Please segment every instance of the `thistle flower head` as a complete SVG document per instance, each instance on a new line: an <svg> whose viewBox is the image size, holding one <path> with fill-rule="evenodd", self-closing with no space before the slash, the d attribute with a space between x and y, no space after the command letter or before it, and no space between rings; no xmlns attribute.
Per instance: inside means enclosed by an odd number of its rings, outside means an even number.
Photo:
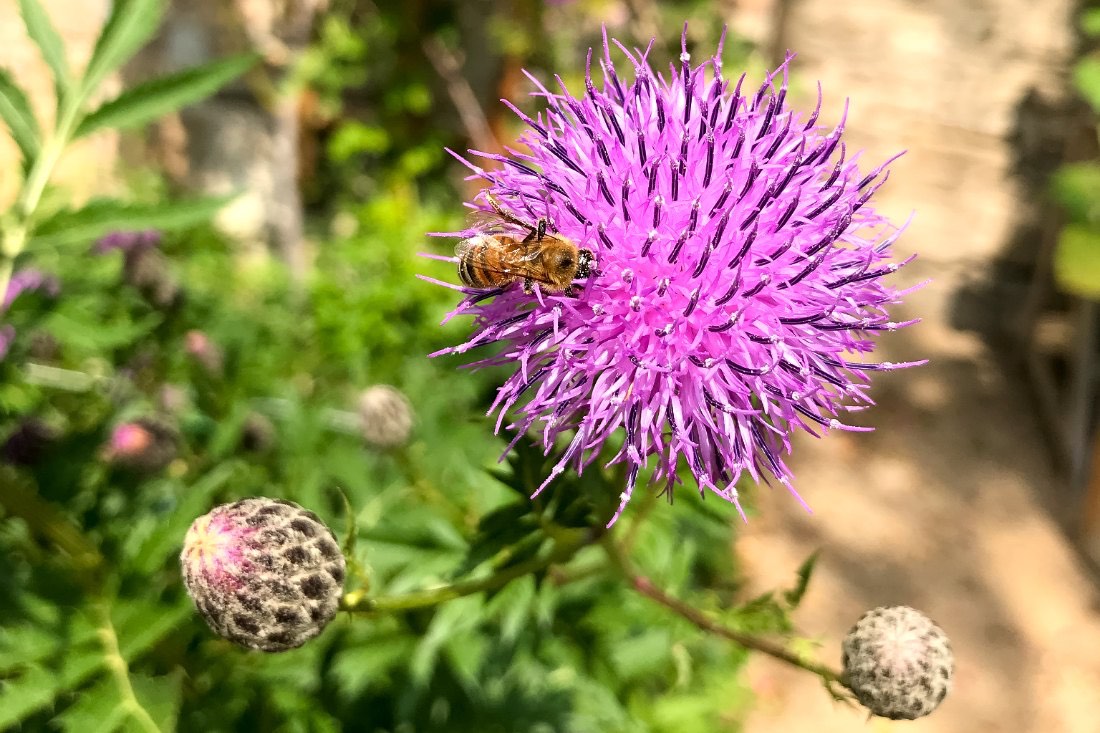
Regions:
<svg viewBox="0 0 1100 733"><path fill-rule="evenodd" d="M180 558L185 585L198 611L217 634L243 646L273 652L296 648L319 634L336 614L346 571L346 561L331 531L316 515L289 501L259 497L246 499L216 507L193 523L186 536Z"/></svg>
<svg viewBox="0 0 1100 733"><path fill-rule="evenodd" d="M503 344L503 351L473 364L514 366L492 405L499 431L508 414L517 440L528 431L538 431L546 451L562 450L547 482L570 466L581 472L620 427L626 439L611 463L626 462L627 479L613 523L629 500L643 467L672 492L680 464L687 467L701 492L710 491L740 506L734 484L744 472L758 481L773 477L790 488L791 475L783 459L796 428L814 433L846 428L837 417L844 406L867 402L867 372L906 365L858 361L854 356L871 350L873 334L907 325L890 320L885 307L900 295L881 280L901 265L890 261L890 247L901 231L870 206L872 195L886 179L886 163L864 173L841 140L844 121L831 131L817 125L820 106L807 115L786 108L788 59L756 88L724 76L720 53L694 66L686 49L686 28L682 54L665 75L656 73L648 60L652 48L630 50L606 38L595 70L590 50L583 93L575 97L558 78L556 92L533 80L547 108L533 118L506 102L527 126L520 140L526 148L503 155L470 151L503 166L491 171L461 159L501 206L526 222L547 219L547 230L593 251L597 266L577 293L524 292L518 283L485 292L458 287L466 296L453 313L474 316L473 332L466 342L438 353L461 354L481 345ZM483 230L474 226L444 236L473 237ZM630 71L623 75L613 59L612 46ZM487 196L470 207L489 211Z"/></svg>
<svg viewBox="0 0 1100 733"><path fill-rule="evenodd" d="M950 690L954 667L954 659L947 636L941 628L919 611L905 606L876 608L864 614L853 627L843 641L843 668L848 684L859 700L872 714L892 719L914 719L925 716L935 710Z"/></svg>

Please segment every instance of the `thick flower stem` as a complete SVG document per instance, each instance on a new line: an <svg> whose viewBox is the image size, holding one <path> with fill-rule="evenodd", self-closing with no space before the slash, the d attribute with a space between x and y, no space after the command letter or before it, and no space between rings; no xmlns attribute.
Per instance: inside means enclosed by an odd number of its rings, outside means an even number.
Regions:
<svg viewBox="0 0 1100 733"><path fill-rule="evenodd" d="M846 685L840 672L803 658L782 645L759 637L732 629L712 619L692 606L658 588L647 578L637 573L630 561L609 536L604 536L602 543L611 560L634 589L644 596L667 608L699 628L727 639L747 649L760 652L791 665L811 672L819 676L828 685Z"/></svg>
<svg viewBox="0 0 1100 733"><path fill-rule="evenodd" d="M362 613L392 613L434 606L453 599L499 588L516 579L566 561L573 557L579 550L598 539L594 530L572 530L569 538L558 540L552 550L543 555L503 569L487 577L460 581L455 583L399 595L367 598L353 592L345 594L340 610Z"/></svg>
<svg viewBox="0 0 1100 733"><path fill-rule="evenodd" d="M128 665L122 655L110 613L110 607L106 599L100 598L94 602L97 618L97 633L104 650L108 669L117 687L123 708L140 729L152 733L160 733L161 730L137 698L130 681Z"/></svg>
<svg viewBox="0 0 1100 733"><path fill-rule="evenodd" d="M32 163L15 205L17 218L15 224L7 231L0 233L0 297L6 294L16 259L22 252L30 238L34 216L46 187L80 120L83 95L69 94L61 106L54 131L45 142Z"/></svg>

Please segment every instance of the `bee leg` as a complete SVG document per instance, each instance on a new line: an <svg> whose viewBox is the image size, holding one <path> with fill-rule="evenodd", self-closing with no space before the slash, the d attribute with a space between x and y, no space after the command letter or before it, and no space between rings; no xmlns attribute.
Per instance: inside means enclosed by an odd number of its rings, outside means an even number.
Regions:
<svg viewBox="0 0 1100 733"><path fill-rule="evenodd" d="M541 242L545 236L547 228L547 220L544 216L538 219L537 226L537 236L536 241Z"/></svg>
<svg viewBox="0 0 1100 733"><path fill-rule="evenodd" d="M534 283L533 279L529 277L525 277L523 281L523 292L528 295L533 294L534 288Z"/></svg>

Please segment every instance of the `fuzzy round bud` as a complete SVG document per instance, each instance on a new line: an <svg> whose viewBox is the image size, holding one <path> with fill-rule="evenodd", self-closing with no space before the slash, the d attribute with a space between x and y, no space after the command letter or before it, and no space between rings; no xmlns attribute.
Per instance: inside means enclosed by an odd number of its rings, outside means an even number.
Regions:
<svg viewBox="0 0 1100 733"><path fill-rule="evenodd" d="M181 559L184 582L197 610L216 634L244 647L275 653L295 648L320 634L337 612L346 571L345 559L331 530L315 514L289 501L266 498L250 498L219 506L194 521L185 538Z"/></svg>
<svg viewBox="0 0 1100 733"><path fill-rule="evenodd" d="M199 330L189 330L185 336L185 351L206 371L212 375L218 375L222 372L224 360L223 352L215 342L205 333Z"/></svg>
<svg viewBox="0 0 1100 733"><path fill-rule="evenodd" d="M154 473L166 467L177 455L177 432L167 424L151 418L141 418L136 420L122 423L115 427L102 453L103 458L111 464L124 468L144 473Z"/></svg>
<svg viewBox="0 0 1100 733"><path fill-rule="evenodd" d="M253 412L247 416L241 430L240 446L243 450L254 453L263 453L271 449L275 444L277 436L276 429L271 420L261 413Z"/></svg>
<svg viewBox="0 0 1100 733"><path fill-rule="evenodd" d="M157 308L166 309L174 307L181 302L183 293L177 281L170 271L167 258L159 250L152 248L140 248L124 251L124 278L127 283L139 291L144 299Z"/></svg>
<svg viewBox="0 0 1100 733"><path fill-rule="evenodd" d="M413 410L407 398L396 388L386 385L376 385L364 391L359 397L359 413L363 438L368 444L381 448L391 448L406 443L411 433L413 421Z"/></svg>
<svg viewBox="0 0 1100 733"><path fill-rule="evenodd" d="M941 628L919 611L905 606L876 608L863 614L842 642L844 673L850 687L861 704L875 715L891 719L914 719L928 715L940 704L950 690L954 666L954 659L947 636Z"/></svg>

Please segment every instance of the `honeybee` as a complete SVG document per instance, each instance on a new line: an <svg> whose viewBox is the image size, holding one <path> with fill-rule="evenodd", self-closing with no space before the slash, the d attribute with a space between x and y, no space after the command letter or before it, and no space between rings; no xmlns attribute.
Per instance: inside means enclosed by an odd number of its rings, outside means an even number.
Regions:
<svg viewBox="0 0 1100 733"><path fill-rule="evenodd" d="M523 221L503 208L493 196L487 196L494 212L479 212L475 215L477 224L483 228L479 233L460 242L456 249L459 277L466 286L483 289L503 287L522 279L524 293L531 294L536 282L547 292L563 292L570 296L574 292L572 284L575 279L589 277L592 271L593 255L591 250L580 248L567 238L547 232L547 218L539 218L535 226ZM525 231L525 237L514 232L515 228Z"/></svg>

